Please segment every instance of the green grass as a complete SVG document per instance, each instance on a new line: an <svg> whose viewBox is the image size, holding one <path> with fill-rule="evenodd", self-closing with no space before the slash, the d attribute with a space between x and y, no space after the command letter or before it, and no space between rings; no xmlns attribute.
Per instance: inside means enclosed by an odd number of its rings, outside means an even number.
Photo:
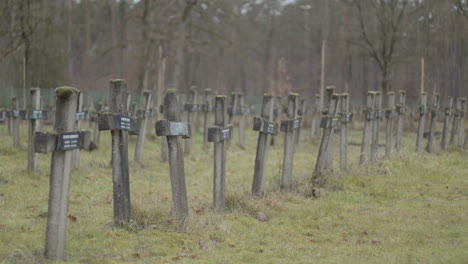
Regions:
<svg viewBox="0 0 468 264"><path fill-rule="evenodd" d="M136 139L131 136L129 149L132 210L132 223L123 228L113 227L112 194L112 177L110 163L110 132L102 132L100 150L81 153L81 169L73 172L70 190L69 214L76 217L76 221L69 220L67 224L66 260L70 263L114 263L118 262L167 263L465 263L468 258L468 156L466 151L454 149L443 152L437 147L434 154L414 154L415 133L405 133L403 151L394 154L391 160L380 158L378 163L357 167L361 130L352 131L350 139L349 171L341 172L335 159L335 170L318 198L312 197L310 181L318 150L318 140L309 140L307 131L303 130L301 142L295 155L294 184L290 192L282 192L278 187L281 174L283 136L278 137L277 146L270 148L264 198L254 198L250 196L257 136L253 131L248 131L246 149L242 150L236 146L237 137L228 151L227 179L227 209L222 213L212 212L212 144L207 151L201 147L202 137L196 132L193 142L193 153L185 158L186 177L190 216L182 227L174 220L171 214L171 195L168 164L160 162L160 139L147 138L142 166L132 161ZM13 148L10 137L5 136L0 149L0 263L49 263L42 256L44 246L49 182L50 155L41 154L39 170L36 174L26 172L27 160L26 146L19 150ZM257 221L257 212L263 212L269 219L265 222ZM23 146L26 145L27 125L22 127ZM6 135L6 126L1 124L0 135ZM338 153L335 142L336 158Z"/></svg>

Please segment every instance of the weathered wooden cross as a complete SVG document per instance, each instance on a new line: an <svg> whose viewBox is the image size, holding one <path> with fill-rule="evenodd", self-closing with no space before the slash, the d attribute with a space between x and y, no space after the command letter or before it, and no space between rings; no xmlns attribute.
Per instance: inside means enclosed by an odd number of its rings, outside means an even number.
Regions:
<svg viewBox="0 0 468 264"><path fill-rule="evenodd" d="M379 141L380 123L383 117L382 104L383 96L380 91L376 91L375 94L376 97L374 107L375 117L372 122L372 138L371 147L370 160L374 162L377 160L378 152Z"/></svg>
<svg viewBox="0 0 468 264"><path fill-rule="evenodd" d="M150 110L151 92L147 90L143 91L143 96L142 109L137 111L136 116L138 120L138 124L139 130L137 141L135 149L134 158L136 162L142 162L143 154L143 149L146 135L147 125L148 119L152 117L152 113Z"/></svg>
<svg viewBox="0 0 468 264"><path fill-rule="evenodd" d="M133 134L138 134L138 129L135 120L128 115L127 106L127 83L123 80L118 79L110 81L110 112L100 112L98 118L99 131L110 130L112 141L112 169L113 191L113 199L114 225L122 225L127 224L130 220L131 215L130 204L130 189L128 151L128 133Z"/></svg>
<svg viewBox="0 0 468 264"><path fill-rule="evenodd" d="M196 104L197 98L197 94L196 87L192 87L189 92L187 102L184 106L184 110L186 111L187 115L187 123L191 124L192 125L193 120L193 116L198 110L198 105ZM191 137L186 137L185 140L184 153L189 154L191 153L192 145L192 141Z"/></svg>
<svg viewBox="0 0 468 264"><path fill-rule="evenodd" d="M391 153L393 130L393 123L395 116L396 112L395 111L395 93L391 91L390 90L387 94L388 101L387 104L387 108L385 112L386 122L386 138L385 153L385 157L387 158L391 158Z"/></svg>
<svg viewBox="0 0 468 264"><path fill-rule="evenodd" d="M449 96L447 99L447 103L445 108L444 111L444 120L442 136L441 141L441 149L444 150L446 149L447 139L450 123L450 121L453 116L453 97Z"/></svg>
<svg viewBox="0 0 468 264"><path fill-rule="evenodd" d="M207 88L204 92L204 99L203 104L200 105L200 110L203 114L203 136L204 134L203 141L203 146L205 147L207 146L208 138L208 129L210 117L210 113L213 112L213 108L212 99L213 93L211 89Z"/></svg>
<svg viewBox="0 0 468 264"><path fill-rule="evenodd" d="M288 108L287 112L290 119L281 121L281 131L285 133L283 164L281 183L281 189L289 189L291 185L293 169L293 164L295 149L295 138L301 126L301 118L299 115L299 109L298 100L299 95L295 93L290 93L288 97Z"/></svg>
<svg viewBox="0 0 468 264"><path fill-rule="evenodd" d="M322 117L320 126L323 129L322 136L316 163L313 176L313 184L318 187L322 186L326 183L326 178L324 174L327 164L326 164L329 158L329 146L332 140L332 136L335 128L339 122L338 113L338 95L333 93L330 97L330 102L328 105L328 109L327 114Z"/></svg>
<svg viewBox="0 0 468 264"><path fill-rule="evenodd" d="M208 142L214 142L214 167L213 190L213 206L215 211L221 211L225 206L225 201L226 189L225 185L226 169L226 154L227 142L232 136L232 125L228 125L226 122L227 107L226 106L226 96L215 96L215 126L209 127L208 130Z"/></svg>
<svg viewBox="0 0 468 264"><path fill-rule="evenodd" d="M396 104L397 121L397 125L395 139L395 148L397 151L401 150L401 140L402 138L404 121L407 109L405 103L406 105L406 91L402 90L401 89L398 93L398 104Z"/></svg>
<svg viewBox="0 0 468 264"><path fill-rule="evenodd" d="M68 208L70 177L72 157L72 150L88 149L90 145L90 135L89 131L77 131L75 125L76 114L78 99L80 93L77 89L70 87L60 87L55 90L56 96L56 107L57 111L55 116L54 133L36 132L35 135L34 148L37 153L52 153L50 177L50 183L47 224L45 250L45 256L49 259L64 259L64 254L66 227Z"/></svg>
<svg viewBox="0 0 468 264"><path fill-rule="evenodd" d="M38 164L38 154L34 150L34 140L35 134L39 129L41 120L47 119L47 110L40 110L41 106L40 101L41 96L40 95L40 88L30 88L30 103L29 110L20 111L21 118L25 120L29 120L28 150L28 165L27 167L28 171L36 171Z"/></svg>
<svg viewBox="0 0 468 264"><path fill-rule="evenodd" d="M170 178L172 190L173 209L176 216L181 220L188 216L188 211L184 165L184 159L181 145L179 137L187 138L191 137L191 127L190 123L181 122L178 100L177 94L175 90L170 89L166 93L164 100L164 108L163 112L166 120L158 120L156 123L156 132L157 136L163 136L167 138L168 153L170 170Z"/></svg>
<svg viewBox="0 0 468 264"><path fill-rule="evenodd" d="M347 166L348 132L348 127L352 120L353 114L349 110L349 93L343 93L339 95L340 103L340 121L341 125L340 138L340 170L347 170Z"/></svg>
<svg viewBox="0 0 468 264"><path fill-rule="evenodd" d="M419 120L418 127L416 142L416 152L421 152L422 148L425 119L425 118L427 111L427 95L425 92L421 92L420 103L418 107Z"/></svg>
<svg viewBox="0 0 468 264"><path fill-rule="evenodd" d="M430 110L430 118L429 133L428 140L426 148L426 151L430 153L432 152L435 133L436 127L436 122L437 114L439 110L439 105L440 97L439 93L434 92L431 99Z"/></svg>
<svg viewBox="0 0 468 264"><path fill-rule="evenodd" d="M270 94L264 94L261 115L260 117L254 117L253 126L253 130L259 132L256 155L253 181L252 188L252 194L255 196L261 196L263 193L264 181L266 169L266 165L268 158L268 152L271 135L277 135L278 131L278 123L272 122L273 118L273 96Z"/></svg>
<svg viewBox="0 0 468 264"><path fill-rule="evenodd" d="M364 123L364 127L362 140L360 157L359 164L360 165L364 164L367 160L369 153L369 146L370 140L372 133L372 124L375 117L374 104L375 106L376 93L373 91L368 91L366 101L366 107L363 112L365 120Z"/></svg>

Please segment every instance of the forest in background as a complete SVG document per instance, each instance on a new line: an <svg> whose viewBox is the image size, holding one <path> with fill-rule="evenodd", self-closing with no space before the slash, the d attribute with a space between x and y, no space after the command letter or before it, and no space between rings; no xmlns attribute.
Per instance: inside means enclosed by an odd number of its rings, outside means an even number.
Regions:
<svg viewBox="0 0 468 264"><path fill-rule="evenodd" d="M193 85L202 88L211 88L221 95L236 91L249 95L260 95L266 91L280 96L295 91L310 99L319 92L321 85L334 85L341 91L348 90L355 98L369 90L406 90L410 100L418 97L421 84L421 57L425 58L425 90L431 92L435 87L444 96L468 96L467 61L468 53L468 4L467 0L138 0L1 0L0 5L0 88L22 88L39 87L47 90L65 84L84 90L108 90L108 79L117 78L126 79L130 90L136 94L147 88L159 94L169 87L186 91ZM321 61L322 47L325 52L325 78L321 79Z"/></svg>

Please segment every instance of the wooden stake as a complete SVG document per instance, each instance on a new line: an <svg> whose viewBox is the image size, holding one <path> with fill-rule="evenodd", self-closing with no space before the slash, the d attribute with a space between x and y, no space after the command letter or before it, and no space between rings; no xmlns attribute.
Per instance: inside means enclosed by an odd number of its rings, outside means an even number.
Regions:
<svg viewBox="0 0 468 264"><path fill-rule="evenodd" d="M319 109L323 109L324 107L324 99L325 81L325 55L326 41L324 40L322 40L321 55L321 71L320 90L320 102Z"/></svg>
<svg viewBox="0 0 468 264"><path fill-rule="evenodd" d="M318 136L319 128L319 123L321 113L320 102L320 96L318 93L316 96L315 94L315 99L312 117L311 128L311 137L315 137Z"/></svg>
<svg viewBox="0 0 468 264"><path fill-rule="evenodd" d="M421 57L421 85L420 92L423 93L425 89L424 88L425 70L425 66L424 57Z"/></svg>
<svg viewBox="0 0 468 264"><path fill-rule="evenodd" d="M331 140L328 140L327 147L328 147L327 152L327 156L325 166L325 171L330 172L333 168L333 141L332 139L334 135L332 132L330 135ZM335 91L335 87L333 86L327 86L326 89L326 112L324 109L323 113L330 116L332 104L332 98ZM337 107L339 107L338 102L338 96L337 99ZM338 109L336 113L337 115L338 113ZM322 137L323 139L323 134Z"/></svg>
<svg viewBox="0 0 468 264"><path fill-rule="evenodd" d="M97 120L97 114L96 116L96 123L94 129L94 138L93 140L97 147L98 145L99 147L100 136L100 132ZM99 101L97 107L96 111L99 113L99 112L103 111L103 105L102 101Z"/></svg>
<svg viewBox="0 0 468 264"><path fill-rule="evenodd" d="M238 146L242 149L246 148L245 147L245 115L244 96L242 93L239 93L238 95L237 93L239 109L240 113L239 120L239 139Z"/></svg>
<svg viewBox="0 0 468 264"><path fill-rule="evenodd" d="M213 109L212 101L213 93L211 89L207 88L204 93L204 100L203 105L201 110L202 110L204 118L203 119L203 125L204 129L203 132L204 136L203 141L203 146L206 147L208 142L208 127L210 120L210 111L211 113Z"/></svg>

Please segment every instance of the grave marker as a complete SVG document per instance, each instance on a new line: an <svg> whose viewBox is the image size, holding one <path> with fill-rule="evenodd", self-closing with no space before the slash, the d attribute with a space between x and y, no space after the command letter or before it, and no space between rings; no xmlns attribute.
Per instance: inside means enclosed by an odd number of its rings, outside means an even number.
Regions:
<svg viewBox="0 0 468 264"><path fill-rule="evenodd" d="M459 116L458 117L459 122L458 129L458 146L461 147L462 147L463 142L463 138L464 124L465 116L467 109L466 102L466 98L462 98L460 99L461 103L460 110L458 113Z"/></svg>
<svg viewBox="0 0 468 264"><path fill-rule="evenodd" d="M253 124L253 130L259 132L256 155L253 181L252 188L252 194L255 196L261 196L263 193L264 182L266 167L268 156L268 151L270 139L271 135L276 135L278 128L278 124L273 122L273 96L270 94L264 94L263 99L261 115L260 117L255 117Z"/></svg>
<svg viewBox="0 0 468 264"><path fill-rule="evenodd" d="M396 113L395 110L395 93L390 91L391 92L387 92L388 103L387 104L387 108L385 112L386 121L386 138L385 153L385 157L389 159L390 158L391 158L392 135L393 131L393 121Z"/></svg>
<svg viewBox="0 0 468 264"><path fill-rule="evenodd" d="M421 95L420 104L418 107L419 121L417 134L416 145L416 152L421 152L422 148L423 135L424 131L425 116L427 111L426 107L427 103L427 95L425 92L421 92Z"/></svg>
<svg viewBox="0 0 468 264"><path fill-rule="evenodd" d="M368 91L366 101L366 107L363 111L363 112L365 119L361 149L359 165L360 165L364 164L367 160L369 152L369 143L372 133L372 125L373 121L375 118L375 113L374 108L376 96L376 92L372 91Z"/></svg>
<svg viewBox="0 0 468 264"><path fill-rule="evenodd" d="M29 125L28 148L28 168L27 166L28 171L36 171L38 164L38 154L34 150L35 133L39 130L40 124L40 119L47 119L47 111L43 110L40 110L41 105L40 102L40 88L30 88L30 111L24 111L24 119L29 119Z"/></svg>
<svg viewBox="0 0 468 264"><path fill-rule="evenodd" d="M400 90L398 93L399 102L396 106L397 120L397 125L395 141L395 148L397 151L401 150L401 142L403 131L404 120L406 112L406 104L405 106L406 100L406 93L404 90Z"/></svg>
<svg viewBox="0 0 468 264"><path fill-rule="evenodd" d="M450 121L453 116L453 97L449 96L447 100L447 103L444 112L444 122L442 135L441 144L441 149L444 150L446 149L447 136L449 129Z"/></svg>
<svg viewBox="0 0 468 264"><path fill-rule="evenodd" d="M232 136L232 131L233 127L225 122L227 113L226 100L226 96L215 96L215 126L208 128L208 142L214 142L214 168L213 191L213 206L215 211L221 211L225 206L225 201L226 189L225 185L226 169L226 154L227 142Z"/></svg>
<svg viewBox="0 0 468 264"><path fill-rule="evenodd" d="M60 87L55 90L57 111L55 116L54 133L35 132L35 151L41 153L47 153L52 152L50 176L50 184L45 249L45 257L48 259L63 259L64 255L66 228L68 209L70 178L72 155L72 150L89 148L90 144L90 135L88 131L76 131L75 122L79 91L71 87Z"/></svg>
<svg viewBox="0 0 468 264"><path fill-rule="evenodd" d="M143 157L143 150L146 133L148 118L151 118L150 103L151 99L151 95L150 91L146 90L144 92L143 90L143 95L142 110L137 111L136 117L138 118L139 133L137 139L134 156L136 162L141 162Z"/></svg>
<svg viewBox="0 0 468 264"><path fill-rule="evenodd" d="M374 107L375 106L374 112L375 110L375 118L373 119L372 130L373 130L372 135L371 151L370 158L371 161L375 161L377 160L378 152L379 136L380 126L380 120L381 120L383 116L382 107L382 96L381 92L377 91L376 92L375 97L376 95Z"/></svg>
<svg viewBox="0 0 468 264"><path fill-rule="evenodd" d="M237 95L239 108L240 111L237 112L239 116L239 139L238 146L242 149L244 149L245 143L245 116L248 112L248 110L244 105L244 96L242 93L238 93Z"/></svg>
<svg viewBox="0 0 468 264"><path fill-rule="evenodd" d="M334 128L338 124L339 120L338 115L338 95L333 93L330 97L330 102L328 105L327 115L324 115L321 120L321 127L323 130L319 151L314 171L313 178L313 184L320 187L324 185L326 181L326 177L324 177L324 173L326 169L327 161L329 153L329 146L332 139Z"/></svg>
<svg viewBox="0 0 468 264"><path fill-rule="evenodd" d="M452 127L451 133L450 136L449 145L453 145L455 142L455 138L458 130L458 126L459 122L458 122L460 110L461 110L461 98L457 97L456 99L455 97L455 107L453 108Z"/></svg>
<svg viewBox="0 0 468 264"><path fill-rule="evenodd" d="M436 127L436 119L439 108L439 103L440 97L438 93L434 93L432 96L431 100L430 109L430 122L429 133L428 142L426 147L426 151L430 153L432 152L434 139L434 135Z"/></svg>
<svg viewBox="0 0 468 264"><path fill-rule="evenodd" d="M329 140L327 144L327 154L326 158L325 167L324 167L326 171L331 171L333 167L333 140ZM325 91L326 95L326 108L322 110L324 115L328 115L330 111L330 107L332 102L332 97L334 93L336 87L332 86L327 86ZM333 138L334 134L332 134L334 133L330 134L330 137ZM322 127L322 123L323 117L321 121L321 125Z"/></svg>
<svg viewBox="0 0 468 264"><path fill-rule="evenodd" d="M210 112L213 112L214 108L213 110L212 99L213 93L211 89L207 88L204 92L204 100L200 110L203 112L203 128L204 126L203 135L204 133L203 144L205 148L207 146L208 138L208 126L209 122Z"/></svg>
<svg viewBox="0 0 468 264"><path fill-rule="evenodd" d="M129 223L131 215L130 202L130 192L128 152L128 133L134 134L138 134L136 123L129 115L127 109L127 83L123 80L118 79L110 81L110 112L101 112L98 117L98 125L100 131L106 130L110 130L112 141L112 159L113 199L114 224L120 226Z"/></svg>
<svg viewBox="0 0 468 264"><path fill-rule="evenodd" d="M78 96L77 110L75 116L75 130L80 130L81 122L81 120L86 120L86 117L87 113L83 112L82 108L83 100L83 93L80 93ZM75 169L79 168L80 162L80 151L77 149L72 152L72 168Z"/></svg>
<svg viewBox="0 0 468 264"><path fill-rule="evenodd" d="M299 95L295 93L289 93L288 100L288 107L287 114L290 119L281 121L281 131L285 133L283 164L281 183L281 189L289 189L291 185L293 168L293 164L295 148L295 143L294 139L300 129L301 125L301 118L299 115L299 104L298 100Z"/></svg>
<svg viewBox="0 0 468 264"><path fill-rule="evenodd" d="M192 126L192 122L193 114L198 111L198 105L196 104L197 96L197 92L195 87L192 87L189 92L187 103L184 106L184 110L186 111L187 115L187 123L191 124ZM191 137L187 137L186 139L185 137L185 142L184 153L189 154L191 153L192 145L192 141Z"/></svg>
<svg viewBox="0 0 468 264"><path fill-rule="evenodd" d="M314 104L312 116L311 129L311 137L315 137L318 136L319 128L319 123L321 111L320 106L320 95L316 94L318 95L315 95L315 99Z"/></svg>
<svg viewBox="0 0 468 264"><path fill-rule="evenodd" d="M164 98L164 110L163 110L166 120L160 120L156 122L156 134L159 136L165 136L167 139L169 163L170 167L170 176L172 192L173 207L176 217L183 219L188 216L188 212L186 188L185 180L184 163L183 155L179 137L180 136L187 138L191 136L191 130L190 123L185 123L181 122L177 94L175 90L169 89Z"/></svg>
<svg viewBox="0 0 468 264"><path fill-rule="evenodd" d="M349 93L344 93L339 96L341 105L340 110L340 121L341 125L340 138L340 166L341 170L347 170L347 165L348 131L348 124L352 122L352 114L349 110Z"/></svg>
<svg viewBox="0 0 468 264"><path fill-rule="evenodd" d="M298 115L301 117L300 122L300 126L298 130L296 131L295 140L294 138L296 146L299 144L300 140L301 133L301 129L302 129L307 109L307 105L305 99L306 98L300 98L298 104L299 102L298 109Z"/></svg>
<svg viewBox="0 0 468 264"><path fill-rule="evenodd" d="M8 117L10 118L11 122L12 133L13 139L13 146L17 148L21 148L20 137L20 119L19 103L16 97L13 97L11 101L11 107L9 112L8 113Z"/></svg>

